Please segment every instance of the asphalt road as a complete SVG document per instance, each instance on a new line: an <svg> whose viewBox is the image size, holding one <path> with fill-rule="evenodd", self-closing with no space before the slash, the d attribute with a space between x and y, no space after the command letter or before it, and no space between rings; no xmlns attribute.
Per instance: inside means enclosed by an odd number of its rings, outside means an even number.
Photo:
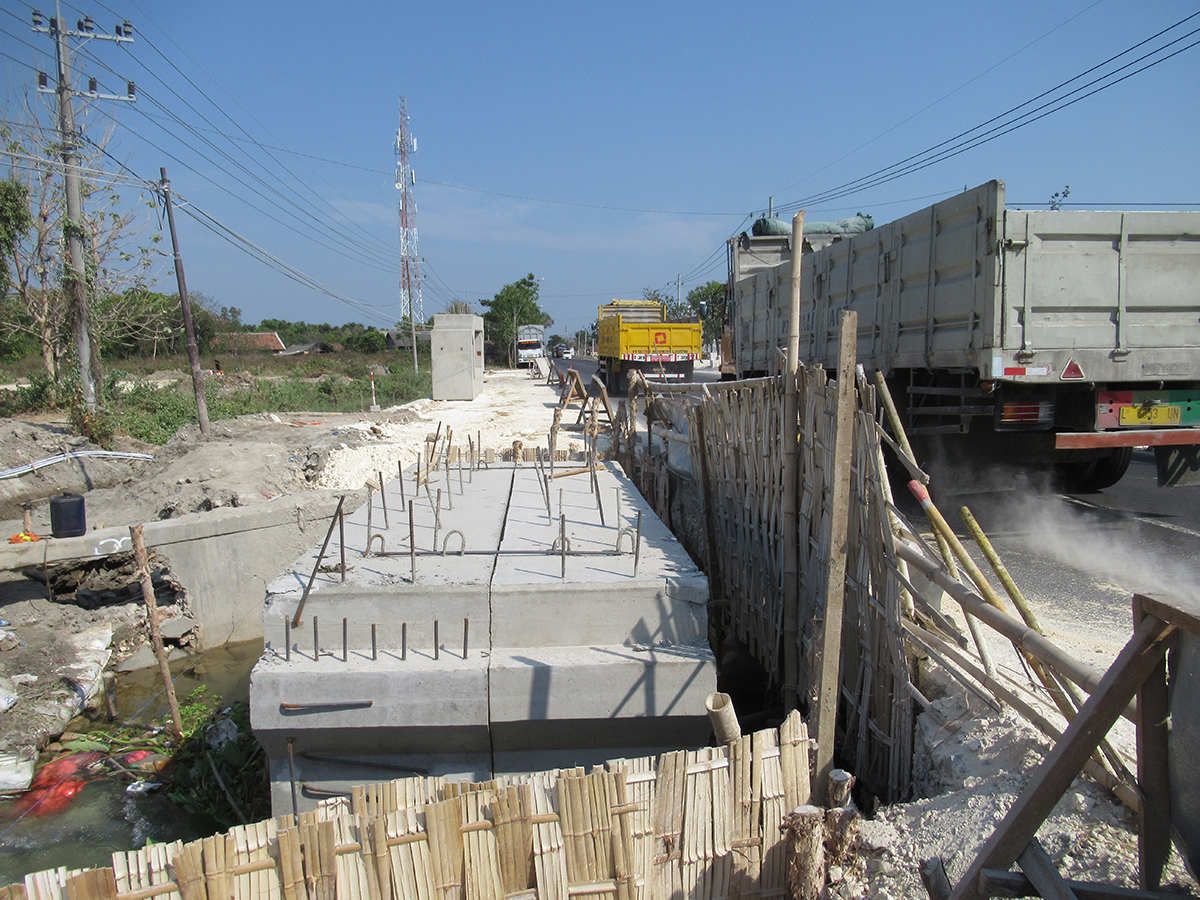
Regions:
<svg viewBox="0 0 1200 900"><path fill-rule="evenodd" d="M1063 494L1024 485L1010 491L962 496L940 508L966 545L974 546L959 513L960 505L967 504L1049 632L1056 632L1088 662L1104 668L1132 631L1131 598L1136 591L1167 599L1173 595L1200 600L1200 487L1158 488L1153 453L1137 450L1127 476L1111 488L1091 493ZM912 507L904 505L914 525L925 523L912 517ZM981 554L975 558L986 571Z"/></svg>

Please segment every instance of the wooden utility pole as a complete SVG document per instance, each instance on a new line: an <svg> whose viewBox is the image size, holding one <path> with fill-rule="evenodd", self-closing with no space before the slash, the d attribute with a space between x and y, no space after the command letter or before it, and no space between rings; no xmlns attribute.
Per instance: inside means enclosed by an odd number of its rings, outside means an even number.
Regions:
<svg viewBox="0 0 1200 900"><path fill-rule="evenodd" d="M857 312L845 309L840 315L837 396L833 446L832 470L829 474L832 507L830 518L819 664L817 725L817 748L813 802L823 804L832 771L837 709L840 690L840 660L848 531L848 512L852 462L857 332Z"/></svg>
<svg viewBox="0 0 1200 900"><path fill-rule="evenodd" d="M169 181L164 167L160 167L161 187L164 198L174 257L174 264L187 343L187 351L190 365L200 431L205 437L211 433L203 381L194 329L182 260L177 238Z"/></svg>
<svg viewBox="0 0 1200 900"><path fill-rule="evenodd" d="M783 534L783 649L784 657L783 688L785 712L798 707L799 643L798 627L799 611L799 579L798 574L799 540L797 513L798 468L799 460L798 446L799 438L798 403L799 333L803 230L805 212L801 210L793 216L791 273L791 302L789 315L784 382L783 416L784 464L781 507Z"/></svg>

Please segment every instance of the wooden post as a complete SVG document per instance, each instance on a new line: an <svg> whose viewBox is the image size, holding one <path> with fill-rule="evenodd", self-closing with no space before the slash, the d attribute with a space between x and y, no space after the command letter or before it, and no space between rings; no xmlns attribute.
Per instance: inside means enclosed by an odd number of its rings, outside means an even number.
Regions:
<svg viewBox="0 0 1200 900"><path fill-rule="evenodd" d="M149 568L148 556L144 540L143 525L130 526L130 532L133 544L135 560L145 603L147 608L147 623L154 651L157 658L173 722L175 735L179 740L183 737L181 716L165 649L162 640L155 594Z"/></svg>
<svg viewBox="0 0 1200 900"><path fill-rule="evenodd" d="M856 360L857 314L850 309L842 312L839 333L837 403L834 434L831 502L829 553L827 560L821 643L818 672L817 749L814 791L814 802L824 803L832 768L839 687L839 676L848 528L848 511L853 443L853 417L855 401L854 369Z"/></svg>
<svg viewBox="0 0 1200 900"><path fill-rule="evenodd" d="M952 897L956 900L982 898L979 877L983 869L1006 869L1016 862L1099 742L1162 659L1167 641L1174 631L1173 627L1151 613L1141 620L1133 636L1122 650L1084 706L1042 764L1032 775L1008 814L978 852L974 860L956 886Z"/></svg>
<svg viewBox="0 0 1200 900"><path fill-rule="evenodd" d="M1157 663L1138 691L1137 716L1137 781L1141 797L1138 811L1139 885L1143 890L1158 890L1171 849L1170 822L1171 801L1168 764L1169 710L1165 655ZM1146 618L1139 595L1134 597L1134 621L1139 624Z"/></svg>
<svg viewBox="0 0 1200 900"><path fill-rule="evenodd" d="M798 707L799 643L799 539L797 513L799 418L798 412L797 379L799 364L799 330L801 291L803 227L805 212L801 210L794 215L792 226L791 293L784 380L783 419L783 461L781 510L782 522L783 606L783 696L785 712Z"/></svg>

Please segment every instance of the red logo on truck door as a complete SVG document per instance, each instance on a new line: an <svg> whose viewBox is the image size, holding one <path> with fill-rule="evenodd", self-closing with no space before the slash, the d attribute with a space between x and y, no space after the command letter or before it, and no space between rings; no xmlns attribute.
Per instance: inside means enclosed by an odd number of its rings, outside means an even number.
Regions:
<svg viewBox="0 0 1200 900"><path fill-rule="evenodd" d="M654 335L654 344L667 344L667 334L664 332L656 332Z"/></svg>

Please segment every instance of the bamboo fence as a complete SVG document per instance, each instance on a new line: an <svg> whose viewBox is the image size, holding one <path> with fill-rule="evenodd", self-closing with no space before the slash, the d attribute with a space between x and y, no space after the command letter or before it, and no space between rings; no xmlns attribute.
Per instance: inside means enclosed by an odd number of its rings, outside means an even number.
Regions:
<svg viewBox="0 0 1200 900"><path fill-rule="evenodd" d="M728 746L669 752L657 758L615 759L601 767L505 776L478 785L421 777L355 787L349 796L323 801L315 811L236 827L224 834L188 843L161 844L114 854L112 868L76 871L63 868L30 874L22 883L0 889L0 900L464 900L717 900L728 897L769 900L786 895L786 841L780 829L787 811L810 800L810 742L799 712L793 712L781 727L747 735Z"/></svg>
<svg viewBox="0 0 1200 900"><path fill-rule="evenodd" d="M785 672L785 598L783 565L784 407L783 376L679 389L644 386L650 397L631 391L625 420L617 425L625 466L661 518L671 525L670 474L664 457L632 438L638 406L657 394L688 401L687 434L693 474L704 498L707 538L705 566L711 586L710 622L722 631L732 630L779 685L798 685L803 707L815 709L821 631L828 588L826 563L832 542L833 425L837 407L837 385L821 368L801 368L798 374L799 468L796 479L799 583L796 671ZM914 707L911 693L912 655L906 648L902 621L908 601L894 572L895 551L890 496L876 423L881 418L874 387L858 376L851 465L836 744L838 757L873 793L889 803L906 797L910 787Z"/></svg>

